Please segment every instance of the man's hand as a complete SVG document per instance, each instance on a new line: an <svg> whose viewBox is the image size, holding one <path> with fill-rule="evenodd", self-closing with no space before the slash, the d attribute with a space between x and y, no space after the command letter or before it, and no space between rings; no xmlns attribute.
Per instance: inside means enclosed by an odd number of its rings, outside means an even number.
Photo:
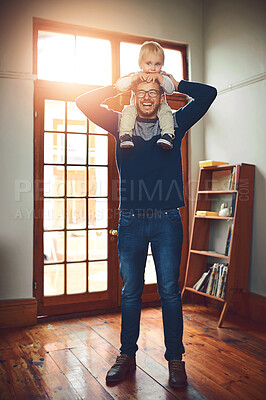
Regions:
<svg viewBox="0 0 266 400"><path fill-rule="evenodd" d="M176 93L177 91L178 93L178 86L180 82L175 80L175 78L173 77L174 76L163 71L162 74L168 76L172 81L174 85Z"/></svg>

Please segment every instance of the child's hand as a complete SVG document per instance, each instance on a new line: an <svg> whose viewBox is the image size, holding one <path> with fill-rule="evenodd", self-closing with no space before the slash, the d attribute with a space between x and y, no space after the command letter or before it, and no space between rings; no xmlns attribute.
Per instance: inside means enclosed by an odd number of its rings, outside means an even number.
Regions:
<svg viewBox="0 0 266 400"><path fill-rule="evenodd" d="M156 73L150 72L152 73L147 74L147 78L146 80L147 82L151 82L153 83L157 80L161 86L163 83L163 77L160 73Z"/></svg>
<svg viewBox="0 0 266 400"><path fill-rule="evenodd" d="M164 71L162 71L162 75L165 75L169 77L172 81L174 85L176 93L177 91L178 93L178 86L180 82L175 80L176 79L172 76L174 75L169 74Z"/></svg>
<svg viewBox="0 0 266 400"><path fill-rule="evenodd" d="M132 84L138 81L147 81L148 74L147 74L143 72L139 72L137 73L136 73L132 75L131 76L131 82Z"/></svg>

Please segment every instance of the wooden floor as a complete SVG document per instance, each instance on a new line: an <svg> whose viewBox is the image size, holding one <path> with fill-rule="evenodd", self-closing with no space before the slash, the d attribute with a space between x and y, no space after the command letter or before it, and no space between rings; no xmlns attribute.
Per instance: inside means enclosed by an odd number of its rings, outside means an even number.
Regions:
<svg viewBox="0 0 266 400"><path fill-rule="evenodd" d="M106 386L105 375L119 352L120 314L112 314L96 317L88 317L52 322L43 322L33 327L2 330L0 334L0 399L51 399L132 400L196 399L223 400L233 399L242 400L265 399L266 390L265 383L265 332L259 324L246 323L243 319L231 318L225 321L223 328L217 329L217 319L216 312L201 306L184 304L184 343L186 350L185 359L189 385L183 390L174 390L169 387L167 364L163 356L164 350L160 308L144 309L142 313L141 328L137 358L137 370L121 383L113 386Z"/></svg>

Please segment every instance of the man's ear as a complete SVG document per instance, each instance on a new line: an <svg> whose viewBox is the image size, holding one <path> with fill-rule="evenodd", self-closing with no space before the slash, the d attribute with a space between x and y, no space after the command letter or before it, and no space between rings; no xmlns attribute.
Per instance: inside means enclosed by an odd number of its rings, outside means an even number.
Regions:
<svg viewBox="0 0 266 400"><path fill-rule="evenodd" d="M160 106L164 100L164 93L160 95Z"/></svg>

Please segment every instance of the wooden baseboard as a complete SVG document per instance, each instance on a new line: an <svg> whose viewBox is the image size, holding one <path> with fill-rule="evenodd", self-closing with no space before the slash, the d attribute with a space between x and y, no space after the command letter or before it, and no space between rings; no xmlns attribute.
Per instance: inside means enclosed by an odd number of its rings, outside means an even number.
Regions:
<svg viewBox="0 0 266 400"><path fill-rule="evenodd" d="M3 300L0 300L0 328L22 327L25 326L33 325L37 323L37 302L36 298L32 298L28 299Z"/></svg>

